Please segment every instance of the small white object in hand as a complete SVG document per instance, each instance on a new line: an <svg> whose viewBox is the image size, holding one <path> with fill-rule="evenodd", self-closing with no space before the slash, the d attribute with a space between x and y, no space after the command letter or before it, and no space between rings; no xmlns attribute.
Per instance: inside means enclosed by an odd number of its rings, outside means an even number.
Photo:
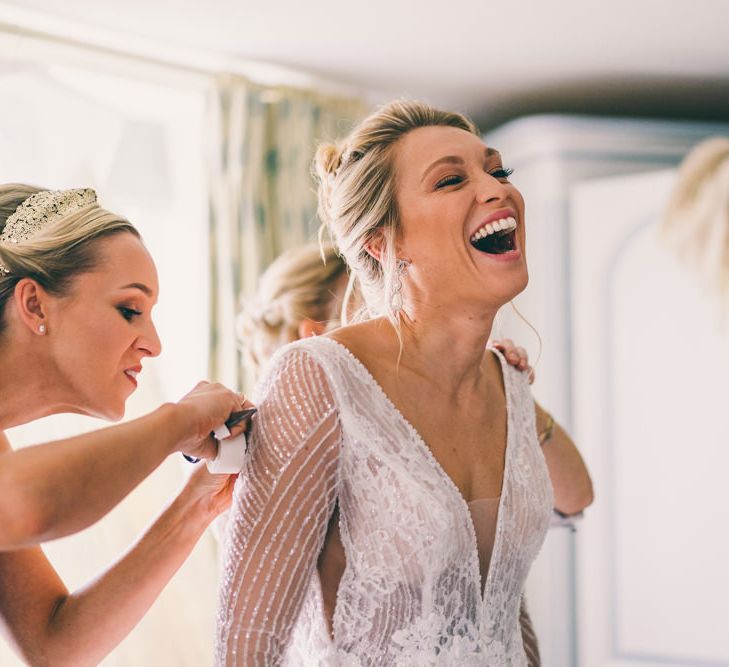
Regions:
<svg viewBox="0 0 729 667"><path fill-rule="evenodd" d="M244 432L234 437L218 441L218 452L216 458L206 460L206 465L210 473L215 474L237 474L242 470L245 460L247 445L246 436Z"/></svg>
<svg viewBox="0 0 729 667"><path fill-rule="evenodd" d="M226 424L221 424L214 429L213 433L215 438L220 441L226 439L232 434Z"/></svg>

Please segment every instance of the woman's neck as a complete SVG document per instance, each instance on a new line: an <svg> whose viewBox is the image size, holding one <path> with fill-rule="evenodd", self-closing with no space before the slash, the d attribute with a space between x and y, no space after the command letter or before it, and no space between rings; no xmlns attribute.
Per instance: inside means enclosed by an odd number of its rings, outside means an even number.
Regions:
<svg viewBox="0 0 729 667"><path fill-rule="evenodd" d="M486 345L491 333L496 310L486 312L460 311L455 308L444 309L415 306L400 318L403 343L401 365L436 384L448 395L455 399L464 392L469 392L481 384L485 370L484 359Z"/></svg>
<svg viewBox="0 0 729 667"><path fill-rule="evenodd" d="M30 361L36 359L34 351L12 343L8 346L7 341L0 345L0 414L0 429L5 429L21 425L42 417L61 412L69 411L60 400L53 388L57 386L43 364Z"/></svg>

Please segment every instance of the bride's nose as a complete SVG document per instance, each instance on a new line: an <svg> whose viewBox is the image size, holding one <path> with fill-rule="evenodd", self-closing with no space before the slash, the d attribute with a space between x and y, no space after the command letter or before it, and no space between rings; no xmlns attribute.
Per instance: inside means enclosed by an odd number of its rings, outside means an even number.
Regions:
<svg viewBox="0 0 729 667"><path fill-rule="evenodd" d="M479 203L497 203L505 201L508 197L509 191L505 183L488 173L484 173L477 181L477 192L476 196Z"/></svg>

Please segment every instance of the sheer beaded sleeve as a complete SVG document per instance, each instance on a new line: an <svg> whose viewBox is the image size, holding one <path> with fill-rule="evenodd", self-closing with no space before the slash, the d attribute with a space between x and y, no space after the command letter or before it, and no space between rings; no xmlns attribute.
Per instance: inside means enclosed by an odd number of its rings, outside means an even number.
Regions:
<svg viewBox="0 0 729 667"><path fill-rule="evenodd" d="M341 431L331 390L323 369L306 351L293 347L285 350L274 362L259 398L259 412L253 426L248 461L236 484L226 542L226 551L217 624L216 665L276 665L281 663L321 549L337 495Z"/></svg>

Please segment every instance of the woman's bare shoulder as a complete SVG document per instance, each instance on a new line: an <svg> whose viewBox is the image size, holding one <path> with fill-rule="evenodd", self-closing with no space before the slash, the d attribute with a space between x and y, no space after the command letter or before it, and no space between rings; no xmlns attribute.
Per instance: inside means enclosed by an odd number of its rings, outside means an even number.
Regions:
<svg viewBox="0 0 729 667"><path fill-rule="evenodd" d="M395 332L392 326L386 319L382 318L363 322L339 328L326 335L345 347L369 372L377 377L378 369L384 368L391 368L397 361L399 350L399 343Z"/></svg>
<svg viewBox="0 0 729 667"><path fill-rule="evenodd" d="M394 335L391 325L384 318L378 318L344 326L330 332L325 335L348 348L353 354L365 353L377 347L387 346Z"/></svg>
<svg viewBox="0 0 729 667"><path fill-rule="evenodd" d="M11 451L12 448L7 438L4 433L5 432L0 431L0 454L6 452Z"/></svg>

